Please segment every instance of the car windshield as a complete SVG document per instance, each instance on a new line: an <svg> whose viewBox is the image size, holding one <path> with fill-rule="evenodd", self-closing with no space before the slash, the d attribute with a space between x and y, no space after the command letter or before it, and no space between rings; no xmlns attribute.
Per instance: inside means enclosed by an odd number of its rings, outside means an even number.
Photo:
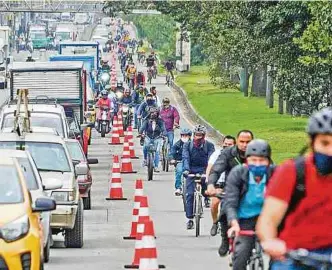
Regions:
<svg viewBox="0 0 332 270"><path fill-rule="evenodd" d="M32 32L31 34L31 38L34 39L42 39L46 38L46 34L43 32Z"/></svg>
<svg viewBox="0 0 332 270"><path fill-rule="evenodd" d="M26 181L28 189L31 190L36 190L38 189L38 185L36 176L34 172L30 162L28 158L17 158L18 161L20 165Z"/></svg>
<svg viewBox="0 0 332 270"><path fill-rule="evenodd" d="M55 118L52 114L52 117L38 115L38 113L31 113L30 123L32 127L46 127L51 128L56 130L60 136L64 137L64 132L61 119L60 116L56 117ZM14 115L10 114L7 114L3 120L2 129L6 128L10 128L14 127Z"/></svg>
<svg viewBox="0 0 332 270"><path fill-rule="evenodd" d="M66 142L66 144L69 150L69 152L73 160L85 161L85 157L83 152L79 144L79 142Z"/></svg>
<svg viewBox="0 0 332 270"><path fill-rule="evenodd" d="M38 170L45 171L71 172L69 161L64 148L63 145L57 143L41 142L22 142L0 142L0 149L15 149L28 150L32 156L37 166Z"/></svg>
<svg viewBox="0 0 332 270"><path fill-rule="evenodd" d="M71 39L70 36L70 32L56 32L56 36L61 38L62 40Z"/></svg>
<svg viewBox="0 0 332 270"><path fill-rule="evenodd" d="M0 165L0 204L9 204L22 203L23 201L23 194L18 174L16 168L12 165L13 166L5 165Z"/></svg>

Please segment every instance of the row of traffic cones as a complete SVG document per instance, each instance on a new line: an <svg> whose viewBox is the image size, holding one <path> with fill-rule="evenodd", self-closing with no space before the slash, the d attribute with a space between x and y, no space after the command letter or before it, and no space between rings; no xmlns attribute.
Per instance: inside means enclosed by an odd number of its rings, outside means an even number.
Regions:
<svg viewBox="0 0 332 270"><path fill-rule="evenodd" d="M122 115L120 114L119 113L117 117L116 114L113 118L113 126L111 139L112 140L108 143L112 145L122 144L120 140L120 137L124 137L125 135L125 133L123 129L123 124ZM133 130L131 126L127 128L127 135L129 131L130 132L130 136L133 137Z"/></svg>

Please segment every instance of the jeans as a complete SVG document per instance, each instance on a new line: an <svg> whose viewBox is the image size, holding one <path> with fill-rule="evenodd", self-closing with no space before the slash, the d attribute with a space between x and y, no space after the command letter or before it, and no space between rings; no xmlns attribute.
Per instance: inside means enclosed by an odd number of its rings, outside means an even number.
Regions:
<svg viewBox="0 0 332 270"><path fill-rule="evenodd" d="M252 250L254 247L255 241L255 237L251 236L239 236L235 238L234 246L233 263L233 270L241 270L246 269L247 261L249 260ZM241 219L240 218L239 223L241 230L255 230L255 226L257 221L257 217L252 218L245 219Z"/></svg>
<svg viewBox="0 0 332 270"><path fill-rule="evenodd" d="M173 130L171 131L167 131L167 135L165 136L167 136L170 147L170 149L173 145L174 137L174 131Z"/></svg>
<svg viewBox="0 0 332 270"><path fill-rule="evenodd" d="M182 183L183 166L183 163L181 162L177 164L175 170L175 189L181 189Z"/></svg>
<svg viewBox="0 0 332 270"><path fill-rule="evenodd" d="M136 104L135 106L134 115L134 126L137 127L138 127L138 120L137 115L138 109L140 106L140 104Z"/></svg>
<svg viewBox="0 0 332 270"><path fill-rule="evenodd" d="M192 219L194 216L193 210L194 202L195 184L195 179L191 177L188 176L186 179L186 216L188 219ZM207 186L204 178L201 182L202 186L202 195L205 196L205 192L207 188Z"/></svg>
<svg viewBox="0 0 332 270"><path fill-rule="evenodd" d="M294 261L290 259L287 259L283 261L272 261L271 268L269 269L274 270L304 270L311 269L310 266L305 266L297 264L299 263L294 263ZM327 249L311 250L311 251L315 253L322 254L331 254L332 252L332 248L325 248ZM323 268L318 265L313 261L312 260L308 260L306 263L309 265L313 266L314 268L319 270ZM331 269L331 267L327 268L330 269Z"/></svg>
<svg viewBox="0 0 332 270"><path fill-rule="evenodd" d="M153 140L155 148L156 148L155 156L154 161L154 166L156 169L159 165L160 157L160 153L162 145L162 139L160 138ZM144 141L143 150L144 160L147 160L148 152L148 148L147 148L150 143L150 138L146 137L145 137Z"/></svg>

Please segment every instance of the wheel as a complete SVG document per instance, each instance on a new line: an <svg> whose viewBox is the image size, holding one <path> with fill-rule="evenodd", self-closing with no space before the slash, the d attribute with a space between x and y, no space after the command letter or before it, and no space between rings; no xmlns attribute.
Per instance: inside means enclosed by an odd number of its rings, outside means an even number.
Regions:
<svg viewBox="0 0 332 270"><path fill-rule="evenodd" d="M101 125L101 137L105 137L106 131L106 125Z"/></svg>
<svg viewBox="0 0 332 270"><path fill-rule="evenodd" d="M186 210L186 180L183 176L182 181L182 201L183 199L184 213Z"/></svg>
<svg viewBox="0 0 332 270"><path fill-rule="evenodd" d="M250 260L248 264L248 269L251 270L264 270L264 263L262 258L258 256L257 257Z"/></svg>
<svg viewBox="0 0 332 270"><path fill-rule="evenodd" d="M72 229L66 229L65 232L65 241L64 243L66 248L82 248L83 246L83 205L81 200L79 200L78 204L78 208L76 216L74 228Z"/></svg>
<svg viewBox="0 0 332 270"><path fill-rule="evenodd" d="M148 181L153 180L153 155L151 154L149 154L148 159Z"/></svg>
<svg viewBox="0 0 332 270"><path fill-rule="evenodd" d="M163 148L162 153L162 167L163 171L166 171L166 160L165 155L166 157L165 152L165 151Z"/></svg>
<svg viewBox="0 0 332 270"><path fill-rule="evenodd" d="M85 210L91 210L91 195L90 193L91 191L88 192L88 197L84 197L83 200L84 211Z"/></svg>
<svg viewBox="0 0 332 270"><path fill-rule="evenodd" d="M166 162L165 160L166 166L165 164L166 170L167 173L169 170L169 159L168 161L169 149L167 145L165 156Z"/></svg>
<svg viewBox="0 0 332 270"><path fill-rule="evenodd" d="M52 233L50 228L48 238L45 248L44 246L44 263L48 263L50 258L50 248L52 240L51 237L52 239Z"/></svg>
<svg viewBox="0 0 332 270"><path fill-rule="evenodd" d="M200 224L201 212L200 208L202 207L202 200L200 196L199 195L195 195L199 197L195 200L197 204L194 209L195 211L195 220L196 236L197 238L200 234Z"/></svg>

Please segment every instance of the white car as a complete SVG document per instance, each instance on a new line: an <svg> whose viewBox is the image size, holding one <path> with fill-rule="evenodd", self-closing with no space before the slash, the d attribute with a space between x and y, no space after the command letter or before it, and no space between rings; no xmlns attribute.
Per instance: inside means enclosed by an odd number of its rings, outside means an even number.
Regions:
<svg viewBox="0 0 332 270"><path fill-rule="evenodd" d="M27 182L27 186L31 194L33 203L37 200L36 199L48 195L45 191L58 189L62 187L62 183L59 179L49 178L42 181L34 161L30 154L26 151L6 149L0 149L0 157L7 157L16 158L20 166ZM44 251L44 262L47 263L50 257L50 247L53 241L52 238L52 233L50 227L50 220L51 212L42 212L41 215L43 229Z"/></svg>

